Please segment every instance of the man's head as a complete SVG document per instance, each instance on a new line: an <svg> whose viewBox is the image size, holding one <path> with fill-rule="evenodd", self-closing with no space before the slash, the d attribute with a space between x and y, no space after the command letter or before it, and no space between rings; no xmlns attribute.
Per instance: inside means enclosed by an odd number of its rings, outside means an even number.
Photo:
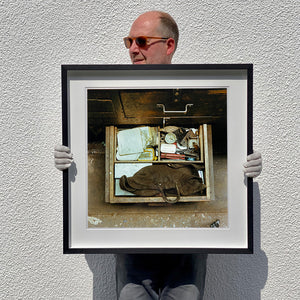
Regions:
<svg viewBox="0 0 300 300"><path fill-rule="evenodd" d="M177 25L173 18L169 14L158 11L150 11L139 16L132 25L127 42L129 47L129 52L131 60L133 64L170 64L177 46L179 33ZM153 37L146 39L146 45L142 45L145 39L135 39L138 37Z"/></svg>

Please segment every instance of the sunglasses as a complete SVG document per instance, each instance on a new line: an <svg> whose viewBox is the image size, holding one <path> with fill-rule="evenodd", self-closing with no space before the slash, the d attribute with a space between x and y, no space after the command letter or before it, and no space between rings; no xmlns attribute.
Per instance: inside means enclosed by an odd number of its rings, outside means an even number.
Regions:
<svg viewBox="0 0 300 300"><path fill-rule="evenodd" d="M129 49L134 41L135 41L137 46L141 48L142 48L146 47L149 43L150 38L151 39L155 39L166 40L169 38L161 37L154 37L144 36L140 36L138 37L133 38L129 37L126 37L122 40L124 40L125 47Z"/></svg>

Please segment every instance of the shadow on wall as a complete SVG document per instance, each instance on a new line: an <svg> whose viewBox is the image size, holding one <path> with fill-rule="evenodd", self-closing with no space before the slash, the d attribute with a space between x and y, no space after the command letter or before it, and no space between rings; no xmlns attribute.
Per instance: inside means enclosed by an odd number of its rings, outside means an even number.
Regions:
<svg viewBox="0 0 300 300"><path fill-rule="evenodd" d="M117 296L116 295L116 289L115 266L115 259L114 255L108 254L86 254L85 257L90 269L93 273L93 300L115 300Z"/></svg>
<svg viewBox="0 0 300 300"><path fill-rule="evenodd" d="M208 262L204 300L212 299L216 300L231 299L250 299L256 300L261 299L261 291L264 287L268 276L268 260L266 254L261 249L261 237L260 233L261 227L261 199L258 184L254 182L253 187L254 209L254 254L228 255L215 255L210 254L208 257Z"/></svg>

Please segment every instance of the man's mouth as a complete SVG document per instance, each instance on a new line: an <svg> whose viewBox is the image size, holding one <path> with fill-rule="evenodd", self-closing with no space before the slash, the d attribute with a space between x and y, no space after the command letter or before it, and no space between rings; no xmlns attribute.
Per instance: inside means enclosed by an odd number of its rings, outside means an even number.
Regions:
<svg viewBox="0 0 300 300"><path fill-rule="evenodd" d="M140 64L144 63L144 59L134 59L133 62L133 64Z"/></svg>

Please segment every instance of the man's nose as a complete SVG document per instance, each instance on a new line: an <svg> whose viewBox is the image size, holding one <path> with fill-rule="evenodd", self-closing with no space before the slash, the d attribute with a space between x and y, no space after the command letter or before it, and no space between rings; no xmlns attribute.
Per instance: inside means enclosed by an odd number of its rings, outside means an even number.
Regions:
<svg viewBox="0 0 300 300"><path fill-rule="evenodd" d="M129 52L132 53L138 53L140 50L139 46L138 46L135 41L134 39L129 49Z"/></svg>

